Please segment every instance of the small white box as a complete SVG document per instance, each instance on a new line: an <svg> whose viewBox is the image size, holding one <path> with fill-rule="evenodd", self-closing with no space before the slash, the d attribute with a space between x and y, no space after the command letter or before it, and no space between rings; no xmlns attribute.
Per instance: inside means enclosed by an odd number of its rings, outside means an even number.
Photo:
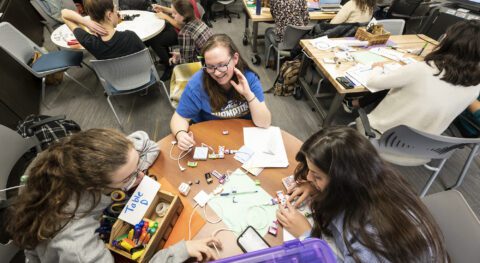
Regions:
<svg viewBox="0 0 480 263"><path fill-rule="evenodd" d="M195 147L193 158L195 160L207 160L208 155L208 151L209 151L208 147L203 147L204 146L200 147Z"/></svg>
<svg viewBox="0 0 480 263"><path fill-rule="evenodd" d="M191 188L189 184L182 182L178 189L181 194L185 196L187 196Z"/></svg>

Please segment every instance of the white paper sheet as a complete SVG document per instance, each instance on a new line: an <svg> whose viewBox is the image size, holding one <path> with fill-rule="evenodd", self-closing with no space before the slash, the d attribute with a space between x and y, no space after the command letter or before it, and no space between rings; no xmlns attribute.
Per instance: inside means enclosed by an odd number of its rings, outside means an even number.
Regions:
<svg viewBox="0 0 480 263"><path fill-rule="evenodd" d="M248 162L248 167L287 167L289 164L280 129L281 128L272 126L266 129L254 127L248 127L244 128L244 144L249 148L254 150L255 152Z"/></svg>

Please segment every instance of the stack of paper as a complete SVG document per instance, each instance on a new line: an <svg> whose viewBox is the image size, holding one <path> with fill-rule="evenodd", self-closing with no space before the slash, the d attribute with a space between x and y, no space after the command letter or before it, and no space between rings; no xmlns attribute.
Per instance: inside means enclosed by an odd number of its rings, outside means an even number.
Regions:
<svg viewBox="0 0 480 263"><path fill-rule="evenodd" d="M246 164L249 167L287 167L289 164L281 133L280 128L271 126L267 129L252 127L248 127L244 128L244 144L249 148L255 151L254 155L250 158Z"/></svg>

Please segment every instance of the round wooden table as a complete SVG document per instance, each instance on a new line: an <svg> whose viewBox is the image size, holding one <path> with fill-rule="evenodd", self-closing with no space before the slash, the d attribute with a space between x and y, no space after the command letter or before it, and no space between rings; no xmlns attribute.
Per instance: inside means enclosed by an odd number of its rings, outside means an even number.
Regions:
<svg viewBox="0 0 480 263"><path fill-rule="evenodd" d="M156 161L152 166L149 171L158 178L165 177L170 184L177 188L183 182L200 180L200 184L193 183L187 199L193 207L196 202L192 199L199 191L203 190L209 194L219 184L215 177L212 184L207 184L205 180L204 174L213 170L223 173L228 170L233 171L241 166L241 163L233 158L233 155L225 155L225 159L209 159L206 161L198 161L198 166L194 168L187 167L187 161L193 161L193 151L180 161L181 165L188 169L183 172L180 171L176 162L169 157L169 152L171 148L174 137L170 134L158 142L161 152ZM243 127L254 127L252 121L239 119L233 119L231 120L219 120L203 122L190 126L190 131L194 132L194 138L198 147L202 143L209 144L217 153L219 144L227 149L239 149L243 144ZM290 165L286 168L266 168L257 177L250 175L253 180L260 180L262 188L273 197L276 196L275 191L284 189L281 179L293 173L296 166L295 156L301 146L302 142L293 136L286 132L282 131L282 137ZM222 241L223 249L220 253L223 258L243 253L236 243L236 236L230 232L221 232L215 236ZM226 227L222 222L217 224L211 224L207 222L197 235L191 238L197 239L211 236L215 230ZM277 237L268 234L264 237L271 246L276 246L283 243L283 231L280 226ZM172 154L175 158L181 152L178 148L174 147ZM207 209L209 217L215 218L213 210ZM229 134L225 135L221 134L223 130L228 130ZM204 216L203 211L197 209L203 218ZM184 225L186 232L188 232L188 225ZM175 194L181 194L177 191Z"/></svg>
<svg viewBox="0 0 480 263"><path fill-rule="evenodd" d="M138 14L139 16L130 21L123 21L117 25L116 30L121 31L129 30L135 32L139 37L142 41L146 41L152 38L160 33L164 29L165 25L165 20L159 18L152 12L136 10L123 10L119 12L122 15L134 15ZM64 24L57 28L52 32L51 37L51 41L56 45L64 49L83 49L80 45L70 46L66 43L69 41L75 39L72 31L68 28L66 24Z"/></svg>

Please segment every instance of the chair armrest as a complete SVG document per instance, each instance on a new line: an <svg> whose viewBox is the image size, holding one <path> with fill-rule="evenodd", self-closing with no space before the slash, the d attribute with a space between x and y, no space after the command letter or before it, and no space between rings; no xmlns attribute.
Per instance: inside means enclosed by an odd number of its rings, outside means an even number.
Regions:
<svg viewBox="0 0 480 263"><path fill-rule="evenodd" d="M372 139L376 137L375 133L372 130L369 122L368 117L364 109L362 108L358 108L357 110L363 126L365 131L365 135L369 138Z"/></svg>

